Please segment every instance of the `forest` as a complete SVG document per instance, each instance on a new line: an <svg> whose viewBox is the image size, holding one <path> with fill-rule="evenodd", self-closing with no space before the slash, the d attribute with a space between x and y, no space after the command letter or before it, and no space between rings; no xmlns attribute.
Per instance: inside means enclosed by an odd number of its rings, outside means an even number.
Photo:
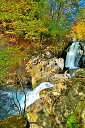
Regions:
<svg viewBox="0 0 85 128"><path fill-rule="evenodd" d="M24 90L25 86L30 88L30 83L33 89L42 82L50 82L54 84L53 90L49 89L40 92L40 97L41 97L40 101L36 101L32 106L26 109L26 99L25 99L24 106L25 104L24 111L24 115L29 113L28 117L28 121L24 120L24 126L22 121L23 119L23 115L19 116L12 117L14 125L9 127L9 122L6 128L11 128L15 126L14 119L17 123L18 118L19 127L18 124L15 128L29 128L29 121L30 124L34 123L32 128L38 128L34 124L39 125L39 128L44 127L47 128L85 128L84 123L85 111L82 117L81 117L80 113L83 113L85 106L85 102L81 103L85 97L84 93L85 87L85 57L85 0L0 0L0 84L1 94L2 98L3 92L2 94L3 87L8 87L9 85L17 87L16 96L16 100L19 104L20 108L19 113L20 111L22 115L20 104L18 100L18 89L22 89L25 97L26 98L26 93ZM62 80L62 78L70 78L68 70L65 70L65 62L67 51L69 46L71 46L72 42L82 42L83 52L80 48L82 57L83 55L83 65L81 69L77 75L72 79L68 79ZM59 116L61 126L58 124L59 122L56 116L56 112ZM5 128L3 123L0 122L1 128ZM66 114L64 117L64 109L66 106ZM39 121L36 115L39 114L40 119ZM46 112L42 107L44 103L44 108L46 108ZM10 116L7 120L10 122L11 118ZM58 111L58 109L58 102L60 106ZM54 92L59 92L59 98L57 93ZM42 99L44 95L44 100ZM73 111L75 107L75 112ZM43 110L41 113L41 108ZM70 116L68 118L69 112ZM62 114L62 119L60 118ZM33 119L35 115L35 120ZM32 117L32 122L30 121ZM46 123L41 123L44 121ZM28 127L26 126L28 122ZM76 94L78 97L77 99ZM53 77L56 76L56 78ZM82 75L82 80L81 78ZM75 96L75 101L74 99ZM78 114L79 111L79 116Z"/></svg>
<svg viewBox="0 0 85 128"><path fill-rule="evenodd" d="M53 48L54 56L60 56L65 48L69 44L70 40L70 38L75 38L79 40L84 40L85 32L84 34L85 26L85 10L84 1L74 0L73 1L69 0L11 0L0 0L0 74L1 78L0 79L1 83L4 83L3 78L9 79L7 78L18 68L24 63L23 66L25 66L25 65L32 56L41 52L41 55L46 46L52 46ZM31 46L28 46L32 44L31 48L28 48Z"/></svg>

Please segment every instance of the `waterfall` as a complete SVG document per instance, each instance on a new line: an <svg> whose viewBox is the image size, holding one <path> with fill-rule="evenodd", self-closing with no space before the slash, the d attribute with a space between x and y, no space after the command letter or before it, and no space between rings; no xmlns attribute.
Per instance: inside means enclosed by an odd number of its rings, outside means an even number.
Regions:
<svg viewBox="0 0 85 128"><path fill-rule="evenodd" d="M27 107L31 104L36 100L40 98L39 93L40 91L46 88L49 88L54 86L54 85L48 82L44 82L42 83L33 90L34 91L27 92L26 97L26 107ZM21 108L24 109L24 96L23 96L20 102Z"/></svg>
<svg viewBox="0 0 85 128"><path fill-rule="evenodd" d="M1 109L0 114L0 118L4 119L8 117L9 116L15 115L19 114L19 112L17 108L14 104L14 100L17 106L19 105L17 101L18 98L18 100L19 102L23 113L24 105L25 96L22 89L17 89L17 99L16 98L16 88L9 86L9 90L8 88L0 87L0 111ZM44 89L47 88L53 87L54 85L48 82L44 82L42 83L33 90L26 88L25 88L24 92L25 90L26 96L26 107L27 107L31 104L36 100L40 98L39 96L39 92Z"/></svg>
<svg viewBox="0 0 85 128"><path fill-rule="evenodd" d="M79 67L79 61L81 57L81 50L82 52L81 47L79 43L80 42L73 42L71 46L67 49L66 61L65 62L65 67L71 69L78 69Z"/></svg>

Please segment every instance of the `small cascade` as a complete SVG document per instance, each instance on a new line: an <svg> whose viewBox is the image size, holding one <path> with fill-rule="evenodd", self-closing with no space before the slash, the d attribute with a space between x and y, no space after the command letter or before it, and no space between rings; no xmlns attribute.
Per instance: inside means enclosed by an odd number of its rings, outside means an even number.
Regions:
<svg viewBox="0 0 85 128"><path fill-rule="evenodd" d="M0 88L0 99L1 97L0 102L0 111L1 109L0 114L0 118L4 119L8 117L9 116L15 115L19 114L19 112L16 106L14 105L16 104L19 108L19 102L21 107L22 113L24 109L24 105L25 97L24 93L22 89L18 89L17 92L17 100L16 97L16 88L10 86L10 90L6 88ZM40 98L39 96L39 92L44 89L47 88L53 87L54 85L48 82L44 82L42 83L33 90L26 88L25 88L24 92L25 90L26 96L26 107L27 107L31 104L36 100ZM15 104L14 103L15 101Z"/></svg>
<svg viewBox="0 0 85 128"><path fill-rule="evenodd" d="M40 91L46 88L49 88L54 86L54 85L48 82L44 82L42 83L38 86L32 91L28 92L26 95L26 106L27 108L30 104L34 103L34 101L40 98L39 93ZM24 110L24 96L23 96L20 102L22 110L23 108Z"/></svg>
<svg viewBox="0 0 85 128"><path fill-rule="evenodd" d="M81 49L80 43L78 42L73 42L71 46L67 49L67 53L66 58L65 67L71 69L69 70L73 69L74 70L79 68L79 61L82 55L81 54L83 51Z"/></svg>

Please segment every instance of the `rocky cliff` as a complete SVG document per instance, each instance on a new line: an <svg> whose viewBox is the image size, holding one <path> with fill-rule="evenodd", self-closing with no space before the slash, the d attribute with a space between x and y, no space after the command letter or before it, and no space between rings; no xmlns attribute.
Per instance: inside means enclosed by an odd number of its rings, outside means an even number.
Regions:
<svg viewBox="0 0 85 128"><path fill-rule="evenodd" d="M44 58L39 56L35 58L35 57L30 60L29 61L27 64L27 65L26 69L28 73L29 73L32 78L32 86L33 88L37 86L39 84L37 83L45 82L47 81L52 83L55 84L56 82L56 80L63 78L69 78L70 76L70 75L66 73L65 75L63 71L64 67L64 60L63 58L59 58L53 57L55 58L49 58L49 55L47 56L49 59Z"/></svg>
<svg viewBox="0 0 85 128"><path fill-rule="evenodd" d="M53 88L45 89L40 92L40 99L36 101L31 105L27 108L28 118L29 122L33 122L35 123L31 125L31 128L75 128L73 127L80 128L85 128L85 93L85 79L76 78L74 79L62 79L58 81L57 82Z"/></svg>

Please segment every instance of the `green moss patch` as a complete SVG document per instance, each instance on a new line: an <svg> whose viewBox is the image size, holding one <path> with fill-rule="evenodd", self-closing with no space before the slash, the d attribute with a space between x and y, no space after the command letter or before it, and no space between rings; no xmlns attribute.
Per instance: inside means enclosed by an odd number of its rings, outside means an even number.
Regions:
<svg viewBox="0 0 85 128"><path fill-rule="evenodd" d="M26 128L27 124L27 120L25 119L23 115L18 115L14 116L11 116L4 120L0 122L0 128Z"/></svg>

